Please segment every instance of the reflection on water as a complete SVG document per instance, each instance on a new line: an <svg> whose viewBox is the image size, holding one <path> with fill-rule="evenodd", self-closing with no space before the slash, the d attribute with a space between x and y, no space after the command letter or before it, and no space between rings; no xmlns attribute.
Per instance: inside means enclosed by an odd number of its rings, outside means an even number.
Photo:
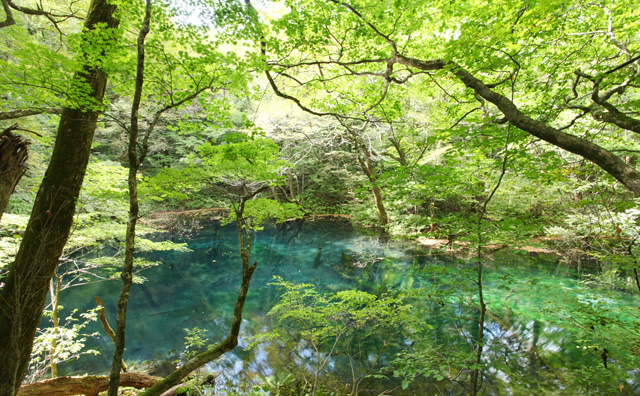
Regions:
<svg viewBox="0 0 640 396"><path fill-rule="evenodd" d="M239 348L207 366L210 370L224 373L219 382L232 386L251 379L265 377L298 366L314 371L314 353L302 338L289 351L277 345L261 344L250 351L243 350L250 336L268 331L274 325L273 319L264 315L278 300L280 291L269 284L276 275L290 282L314 284L319 291L330 292L355 288L374 294L400 289L419 289L424 290L415 301L415 314L434 328L429 333L429 342L447 350L469 351L469 342L477 333L477 309L474 265L407 244L389 243L371 230L357 230L347 221L319 221L293 222L264 228L253 240L252 260L258 261L245 308ZM583 353L575 338L551 312L546 311L551 299L574 298L586 291L578 282L581 275L556 260L533 260L527 255L503 254L485 268L485 292L488 309L483 360L487 364L485 389L512 394L515 389L544 389L558 386L558 373L547 376L545 372L557 367L569 370L590 358L589 365L598 366L597 355ZM156 252L148 255L148 259L161 261L163 265L144 271L146 282L132 286L128 311L125 361L163 360L167 366L173 366L184 348L185 329L202 328L213 343L227 335L240 280L240 273L235 226L213 223L193 234L162 235L177 242L187 242L191 252ZM120 286L117 281L107 281L69 289L63 292L62 303L66 308L78 308L82 311L94 308L94 294L101 297L111 324L115 324L116 304ZM107 373L113 345L96 322L91 330L101 334L87 345L102 351L100 356L86 356L61 368L71 372ZM350 381L346 360L336 354L325 370L346 384ZM638 301L629 295L619 293L608 297L613 306L638 306ZM416 393L443 391L437 380L427 379L413 388ZM395 351L410 350L418 340L398 339ZM379 381L383 389L368 388L372 394L399 386L391 380ZM462 393L464 387L452 388L454 393Z"/></svg>

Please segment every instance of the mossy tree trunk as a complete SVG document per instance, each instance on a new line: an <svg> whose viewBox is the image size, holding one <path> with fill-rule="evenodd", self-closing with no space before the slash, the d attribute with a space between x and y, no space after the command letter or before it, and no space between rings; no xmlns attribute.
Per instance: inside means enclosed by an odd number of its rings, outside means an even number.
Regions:
<svg viewBox="0 0 640 396"><path fill-rule="evenodd" d="M19 389L17 396L59 396L86 395L97 396L108 388L109 377L105 376L99 376L88 375L84 376L65 376L50 379L31 384L25 385ZM142 389L150 387L157 382L157 378L148 375L137 373L124 373L120 378L120 385L124 387L132 387L138 389Z"/></svg>
<svg viewBox="0 0 640 396"><path fill-rule="evenodd" d="M83 71L76 73L73 78L76 84L85 84L91 89L90 100L92 104L90 108L65 108L62 113L52 157L37 195L27 227L14 262L10 264L8 276L4 280L5 285L0 293L0 396L15 395L27 368L37 327L41 318L50 281L69 235L75 213L75 207L87 166L99 111L97 104L102 102L105 91L107 79L106 73L97 67L85 67ZM119 22L114 17L116 6L104 0L92 0L84 27L90 31L95 29L116 28ZM88 48L93 43L88 40L84 44Z"/></svg>

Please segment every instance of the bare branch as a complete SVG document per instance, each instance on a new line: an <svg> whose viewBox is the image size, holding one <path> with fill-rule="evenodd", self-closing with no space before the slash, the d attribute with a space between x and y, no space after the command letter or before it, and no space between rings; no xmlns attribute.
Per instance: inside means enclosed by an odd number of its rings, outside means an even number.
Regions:
<svg viewBox="0 0 640 396"><path fill-rule="evenodd" d="M483 108L481 107L477 107L471 110L466 113L450 127L448 128L451 129L452 129L457 126L460 122L464 120L467 116L475 111L480 110Z"/></svg>
<svg viewBox="0 0 640 396"><path fill-rule="evenodd" d="M14 10L26 15L39 16L43 16L48 19L61 34L63 34L59 27L58 24L72 18L81 19L73 9L69 6L69 13L60 13L52 11L45 11L41 4L36 5L36 8L25 7L16 4L11 0L2 0L2 5L6 15L6 20L0 23L0 28L8 27L16 23L15 22L12 11Z"/></svg>
<svg viewBox="0 0 640 396"><path fill-rule="evenodd" d="M558 130L563 130L567 129L571 127L575 124L575 122L589 113L589 109L585 110L584 109L583 107L573 107L575 108L579 108L583 110L583 112L578 115L571 120L570 123L563 127L558 128Z"/></svg>

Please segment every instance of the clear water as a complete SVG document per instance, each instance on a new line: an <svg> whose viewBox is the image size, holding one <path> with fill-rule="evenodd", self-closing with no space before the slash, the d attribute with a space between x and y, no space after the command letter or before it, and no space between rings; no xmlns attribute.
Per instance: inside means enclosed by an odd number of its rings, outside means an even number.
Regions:
<svg viewBox="0 0 640 396"><path fill-rule="evenodd" d="M434 327L430 337L446 347L465 346L463 335L473 336L478 313L473 307L477 298L475 265L410 244L392 243L373 230L357 229L346 221L320 220L288 223L267 227L253 237L252 259L258 262L245 307L239 348L207 368L224 374L219 382L231 387L245 381L270 375L291 364L286 354L273 345L264 345L248 352L242 350L249 337L272 328L273 319L265 315L278 299L280 291L269 284L276 275L290 282L315 284L319 291L329 292L356 288L373 294L401 288L434 290L434 300L416 301L416 312ZM168 369L184 348L185 328L204 328L213 343L227 335L240 281L240 269L235 225L222 226L214 222L178 233L164 234L159 237L187 243L192 252L155 252L148 255L148 259L162 261L162 265L143 271L146 283L133 285L129 301L125 358L126 362L163 361ZM487 389L505 389L528 376L536 383L536 371L552 361L555 366L569 368L585 364L598 367L598 355L584 352L572 332L563 327L562 317L546 310L551 300L573 298L589 291L579 281L585 275L555 259L535 259L528 255L504 253L487 265L485 273L485 297L490 313L487 319L487 344L494 344L485 354ZM61 298L64 306L77 308L81 311L95 308L94 295L102 298L110 324L115 325L116 304L120 287L118 281L105 281L65 290ZM99 337L90 339L87 346L101 350L101 355L84 357L60 368L68 373L107 373L111 361L112 343L96 322L88 330L99 332ZM640 301L631 293L619 291L607 297L609 306L640 306ZM326 371L349 383L344 361L336 358ZM433 392L438 382L429 379L414 388L414 392ZM533 345L544 359L539 362L529 352ZM398 385L391 382L384 383L382 389L371 390L372 394ZM412 344L407 340L396 340L399 346Z"/></svg>

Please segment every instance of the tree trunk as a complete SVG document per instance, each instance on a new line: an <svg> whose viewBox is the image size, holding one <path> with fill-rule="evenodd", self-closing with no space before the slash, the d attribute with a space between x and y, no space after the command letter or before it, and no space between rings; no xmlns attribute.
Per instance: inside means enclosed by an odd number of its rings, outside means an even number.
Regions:
<svg viewBox="0 0 640 396"><path fill-rule="evenodd" d="M371 184L378 215L379 221L382 227L386 227L388 224L388 217L384 203L381 190L377 182L377 176L371 160L371 155L367 147L363 146L356 142L356 149L362 153L363 159L358 153L358 160L361 168L368 178Z"/></svg>
<svg viewBox="0 0 640 396"><path fill-rule="evenodd" d="M104 312L104 307L102 301L99 296L95 296L96 304L97 302L97 307L98 315L102 325L105 332L113 342L115 346L116 341L116 337L115 333L109 324L107 320L106 316ZM124 361L121 361L121 371L127 372L128 368Z"/></svg>
<svg viewBox="0 0 640 396"><path fill-rule="evenodd" d="M398 138L394 136L386 138L392 143L392 144L398 154L398 157L393 159L395 159L403 166L408 166L409 164L407 160L407 156L405 151L403 147L401 145L401 139Z"/></svg>
<svg viewBox="0 0 640 396"><path fill-rule="evenodd" d="M36 330L43 310L50 280L55 270L70 232L75 212L75 206L86 170L98 115L95 103L101 103L105 91L107 76L102 70L85 66L84 71L74 74L75 83L85 84L91 88L91 98L94 104L92 109L65 108L62 114L50 163L38 192L31 215L15 260L10 266L4 287L0 293L0 396L15 395L24 375L29 361ZM113 17L116 7L105 0L93 0L85 22L85 29L94 30L96 25L106 28L116 28L119 22Z"/></svg>
<svg viewBox="0 0 640 396"><path fill-rule="evenodd" d="M128 151L129 169L128 177L129 197L130 206L125 241L125 258L123 268L121 273L122 285L117 307L118 307L117 315L115 345L110 376L108 396L117 396L118 392L120 373L122 367L123 355L125 344L125 336L127 305L132 282L135 241L135 231L139 213L139 207L137 191L137 174L140 163L137 150L139 130L138 113L142 95L142 90L144 79L144 58L145 54L144 41L150 29L151 7L150 0L146 0L146 9L144 19L138 35L137 44L138 57L137 62L137 70L135 82L135 91L131 110ZM141 159L146 154L143 149Z"/></svg>
<svg viewBox="0 0 640 396"><path fill-rule="evenodd" d="M5 130L0 135L0 220L8 204L10 197L19 181L26 171L26 163L28 156L27 143L20 137L14 135L10 132L19 126L15 124Z"/></svg>

